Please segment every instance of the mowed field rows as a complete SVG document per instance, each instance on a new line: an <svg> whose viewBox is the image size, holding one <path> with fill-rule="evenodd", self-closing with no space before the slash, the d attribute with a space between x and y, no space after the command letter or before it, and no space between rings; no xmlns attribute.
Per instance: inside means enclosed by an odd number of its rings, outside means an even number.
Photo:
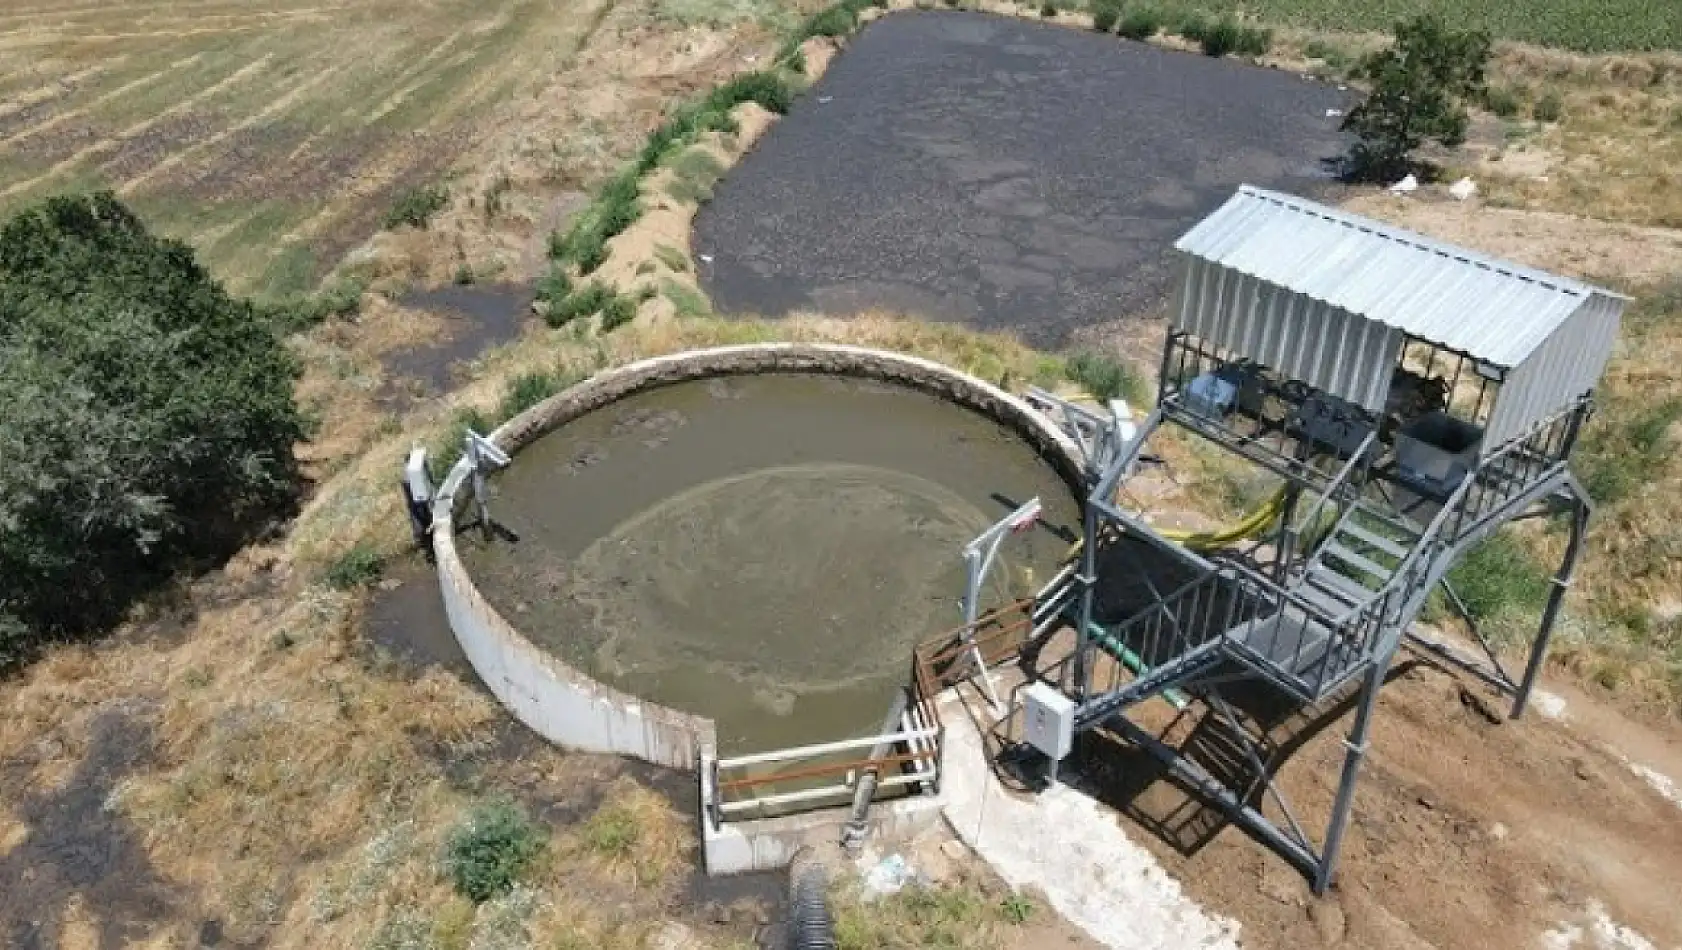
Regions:
<svg viewBox="0 0 1682 950"><path fill-rule="evenodd" d="M1481 28L1502 39L1587 52L1682 50L1682 3L1677 0L1441 0L1181 0L1154 0L1154 5L1172 10L1236 11L1265 21L1340 31L1389 31L1396 23L1424 12L1436 12L1455 28Z"/></svg>
<svg viewBox="0 0 1682 950"><path fill-rule="evenodd" d="M435 181L496 106L553 73L592 23L599 6L589 0L213 0L206 2L40 1L0 10L0 217L46 194L95 187L113 188L153 226L194 243L206 263L238 291L280 296L308 289L344 250L366 238L400 189Z"/></svg>

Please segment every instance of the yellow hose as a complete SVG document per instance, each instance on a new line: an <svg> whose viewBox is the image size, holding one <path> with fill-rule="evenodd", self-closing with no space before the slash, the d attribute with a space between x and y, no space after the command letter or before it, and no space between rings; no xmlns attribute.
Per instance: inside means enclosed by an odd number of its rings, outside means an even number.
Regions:
<svg viewBox="0 0 1682 950"><path fill-rule="evenodd" d="M1214 550L1230 546L1239 541L1261 534L1278 519L1282 511L1287 494L1287 487L1281 486L1270 498L1240 520L1223 528L1208 531L1159 530L1164 538L1199 552ZM1076 541L1069 551L1065 559L1072 559L1081 549L1083 541Z"/></svg>

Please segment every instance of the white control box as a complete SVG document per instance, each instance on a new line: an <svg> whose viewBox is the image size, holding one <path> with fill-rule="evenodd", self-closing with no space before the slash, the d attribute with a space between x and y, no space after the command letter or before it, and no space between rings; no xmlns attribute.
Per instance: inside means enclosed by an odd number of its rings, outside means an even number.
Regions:
<svg viewBox="0 0 1682 950"><path fill-rule="evenodd" d="M1029 745L1056 761L1063 760L1072 749L1075 704L1072 700L1045 682L1035 682L1024 691L1024 738Z"/></svg>

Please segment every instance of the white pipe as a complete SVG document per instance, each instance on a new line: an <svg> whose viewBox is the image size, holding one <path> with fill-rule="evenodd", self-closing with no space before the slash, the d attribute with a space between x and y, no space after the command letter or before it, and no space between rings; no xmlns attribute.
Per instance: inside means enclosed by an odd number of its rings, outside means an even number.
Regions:
<svg viewBox="0 0 1682 950"><path fill-rule="evenodd" d="M760 753L719 760L718 765L720 770L808 757L815 757L837 752L866 747L873 747L880 743L908 742L915 739L934 738L937 730L925 729L916 732L866 737Z"/></svg>

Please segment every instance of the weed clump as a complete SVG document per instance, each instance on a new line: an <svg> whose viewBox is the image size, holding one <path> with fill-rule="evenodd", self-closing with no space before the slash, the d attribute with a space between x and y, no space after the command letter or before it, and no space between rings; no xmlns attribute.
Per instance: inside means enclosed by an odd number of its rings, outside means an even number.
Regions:
<svg viewBox="0 0 1682 950"><path fill-rule="evenodd" d="M1065 377L1079 385L1096 400L1103 402L1123 397L1136 404L1142 404L1148 398L1148 391L1142 378L1133 368L1121 361L1098 352L1086 351L1074 354L1068 360L1065 367Z"/></svg>
<svg viewBox="0 0 1682 950"><path fill-rule="evenodd" d="M384 570L385 562L383 555L369 545L359 543L348 550L332 563L323 574L323 581L329 586L338 590L349 590L364 587L379 579Z"/></svg>
<svg viewBox="0 0 1682 950"><path fill-rule="evenodd" d="M1095 5L1093 9L1093 29L1098 32L1105 33L1114 32L1121 15L1121 11L1118 5L1111 0L1106 0Z"/></svg>
<svg viewBox="0 0 1682 950"><path fill-rule="evenodd" d="M1230 16L1211 23L1200 20L1193 22L1196 35L1186 34L1190 38L1198 42L1202 51L1206 55L1217 58L1231 54L1258 56L1265 54L1271 46L1272 36L1268 30L1244 26Z"/></svg>
<svg viewBox="0 0 1682 950"><path fill-rule="evenodd" d="M555 375L543 372L534 372L518 375L508 383L498 407L498 416L504 420L511 419L527 409L534 406L558 392L563 387Z"/></svg>
<svg viewBox="0 0 1682 950"><path fill-rule="evenodd" d="M384 225L388 230L407 225L423 230L427 228L432 217L448 205L449 197L448 190L442 186L423 186L409 189L400 194L385 217Z"/></svg>
<svg viewBox="0 0 1682 950"><path fill-rule="evenodd" d="M661 292L672 304L677 315L681 317L693 317L706 316L712 312L710 304L703 293L672 280L667 280L662 283Z"/></svg>
<svg viewBox="0 0 1682 950"><path fill-rule="evenodd" d="M478 806L449 836L445 857L446 871L458 893L476 903L482 903L512 890L521 876L545 850L546 842L541 829L516 807L505 801Z"/></svg>
<svg viewBox="0 0 1682 950"><path fill-rule="evenodd" d="M629 323L634 319L636 312L636 302L632 299L623 295L614 295L605 302L601 310L602 322L602 331L610 332Z"/></svg>
<svg viewBox="0 0 1682 950"><path fill-rule="evenodd" d="M1485 92L1483 98L1485 106L1495 115L1505 118L1512 118L1520 112L1521 102L1517 93L1508 87L1500 86L1491 86Z"/></svg>
<svg viewBox="0 0 1682 950"><path fill-rule="evenodd" d="M1129 8L1117 25L1117 31L1120 36L1130 39L1143 41L1154 37L1163 27L1163 16L1157 9L1147 6Z"/></svg>
<svg viewBox="0 0 1682 950"><path fill-rule="evenodd" d="M1557 91L1550 90L1539 98L1532 107L1531 113L1533 118L1539 121L1552 123L1557 122L1563 117L1563 100Z"/></svg>

